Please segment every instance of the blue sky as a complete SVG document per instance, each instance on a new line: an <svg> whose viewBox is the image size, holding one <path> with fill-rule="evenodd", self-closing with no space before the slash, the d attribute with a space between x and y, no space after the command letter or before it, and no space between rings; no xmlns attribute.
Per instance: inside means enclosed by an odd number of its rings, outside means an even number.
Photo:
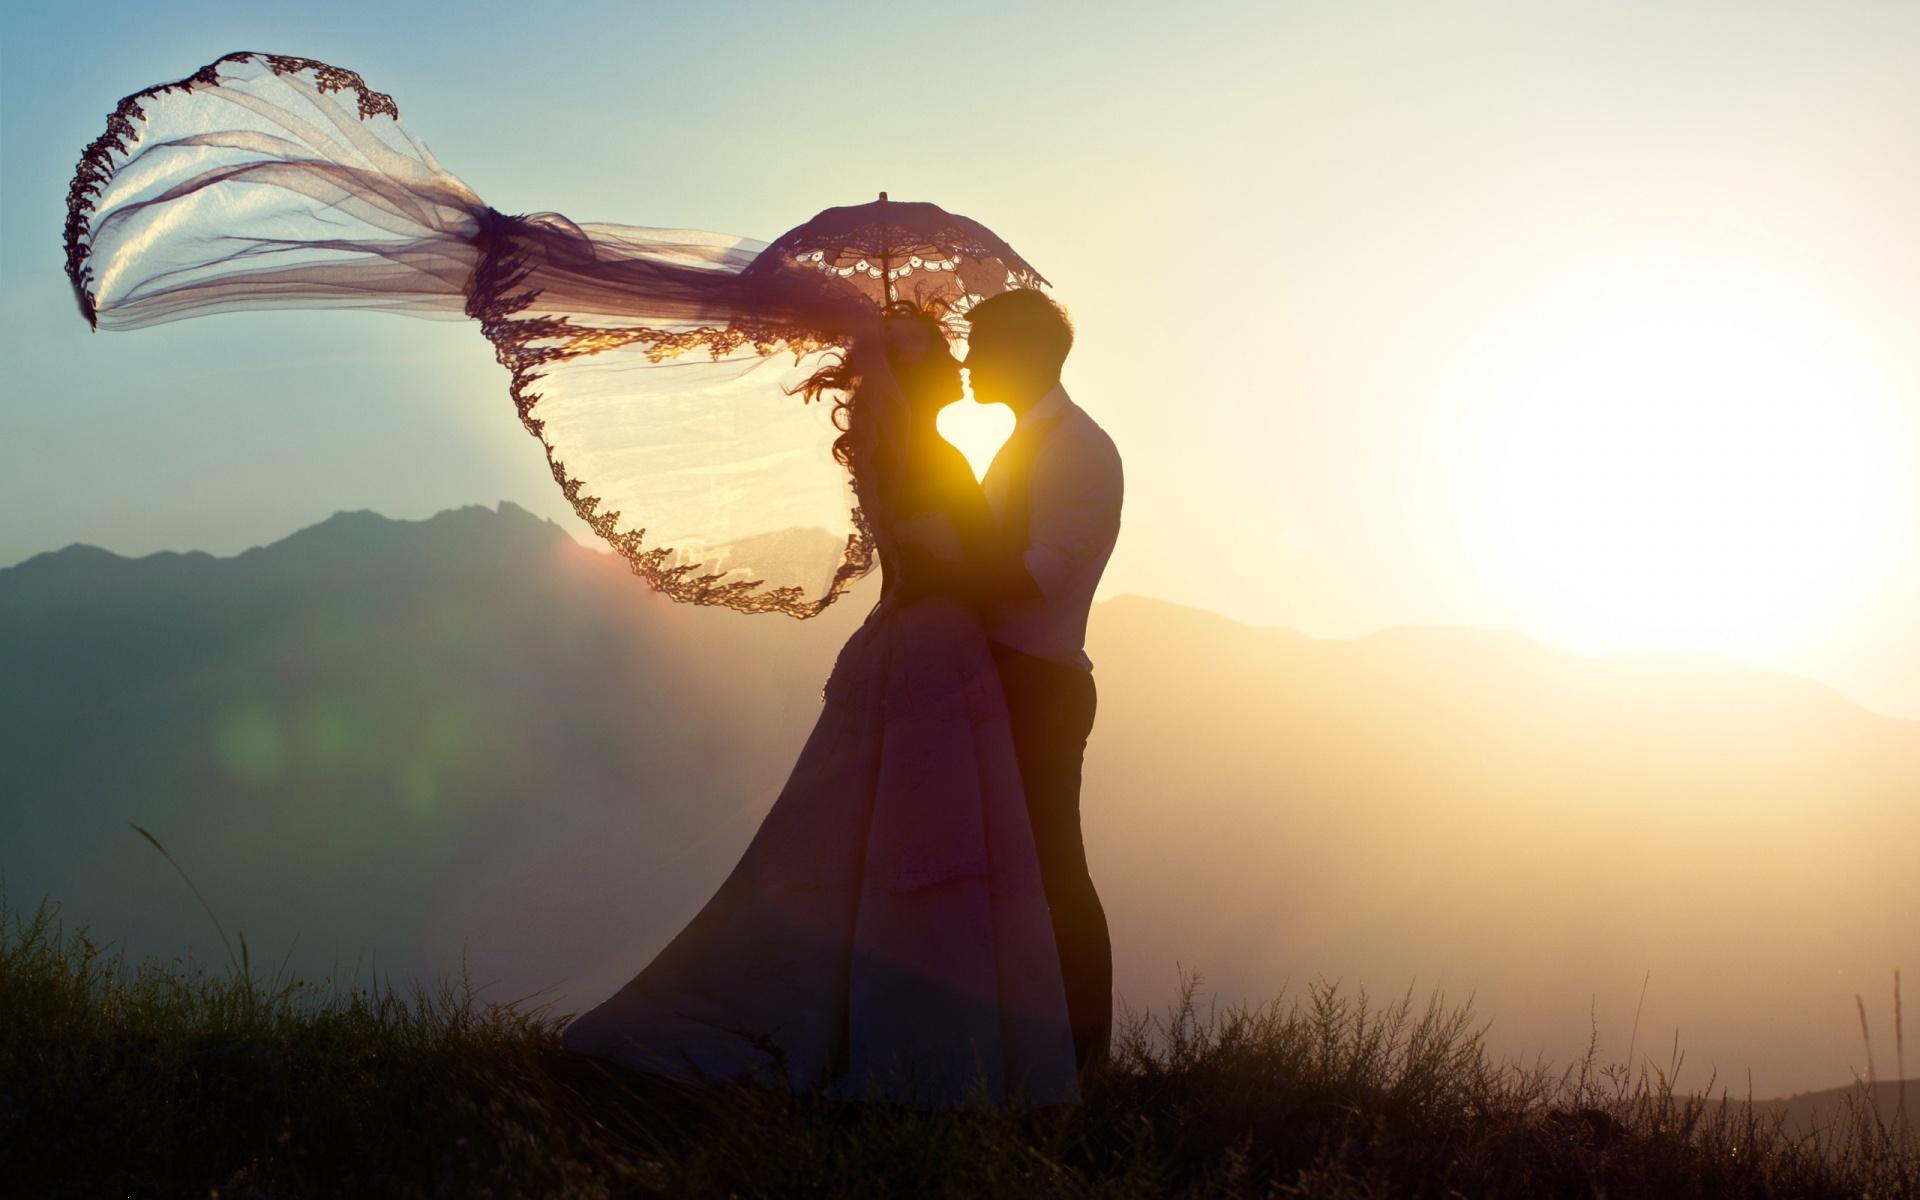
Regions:
<svg viewBox="0 0 1920 1200"><path fill-rule="evenodd" d="M165 548L235 552L349 508L409 517L505 498L578 528L504 396L504 377L473 329L378 314L231 314L123 334L89 334L68 297L58 237L74 159L118 98L241 48L305 55L361 71L447 166L497 209L772 237L823 207L891 192L983 219L1052 279L1082 330L1066 382L1117 439L1128 466L1128 517L1107 590L1143 592L1331 637L1406 623L1511 627L1581 650L1643 642L1713 650L1823 679L1877 708L1920 717L1920 483L1920 361L1911 336L1920 310L1920 7L1891 3L756 5L343 3L273 7L190 2L9 10L0 29L0 347L9 379L0 419L0 565L79 540L134 554ZM1704 493L1754 488L1712 519L1780 524L1771 561L1739 558L1724 579L1686 577L1687 603L1656 629L1623 593L1614 612L1593 610L1594 583L1686 573L1659 535L1692 494L1656 472L1559 459L1554 434L1631 390L1651 440L1661 416L1817 360L1852 382L1771 396L1772 412L1832 418L1835 454L1788 467L1816 520L1802 529L1759 470L1781 443L1738 439L1692 447ZM1676 352L1617 313L1692 313L1703 333ZM1763 607L1793 579L1826 571L1837 581L1791 611ZM1837 566L1822 557L1820 523L1866 531ZM1647 527L1582 542L1601 505ZM1710 426L1744 418L1732 393L1695 414ZM1631 458L1641 424L1591 440ZM1541 529L1565 531L1570 554L1529 553ZM1865 467L1874 484L1847 508L1836 495ZM1881 447L1862 469L1842 452L1863 439Z"/></svg>

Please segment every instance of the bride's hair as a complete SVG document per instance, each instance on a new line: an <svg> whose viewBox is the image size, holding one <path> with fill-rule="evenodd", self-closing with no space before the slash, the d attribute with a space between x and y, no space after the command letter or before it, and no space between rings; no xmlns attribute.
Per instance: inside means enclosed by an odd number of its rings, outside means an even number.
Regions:
<svg viewBox="0 0 1920 1200"><path fill-rule="evenodd" d="M879 335L856 340L847 351L834 355L799 384L787 389L789 395L799 394L807 404L833 392L832 424L841 432L832 444L832 456L849 470L853 469L854 423L859 420L858 392L861 381L878 366L884 366L888 346L886 328L898 320L921 324L938 339L930 344L937 346L945 343L948 335L942 320L943 306L903 300L886 305Z"/></svg>

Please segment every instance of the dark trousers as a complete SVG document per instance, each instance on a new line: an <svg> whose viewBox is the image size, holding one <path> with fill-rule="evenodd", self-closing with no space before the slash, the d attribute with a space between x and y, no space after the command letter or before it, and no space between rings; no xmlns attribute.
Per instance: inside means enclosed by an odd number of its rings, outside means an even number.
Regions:
<svg viewBox="0 0 1920 1200"><path fill-rule="evenodd" d="M1112 952L1107 920L1089 873L1081 832L1079 799L1084 751L1095 718L1096 692L1090 672L1040 659L994 643L993 650L1003 687L1062 970L1078 1067L1106 1058L1112 1025Z"/></svg>

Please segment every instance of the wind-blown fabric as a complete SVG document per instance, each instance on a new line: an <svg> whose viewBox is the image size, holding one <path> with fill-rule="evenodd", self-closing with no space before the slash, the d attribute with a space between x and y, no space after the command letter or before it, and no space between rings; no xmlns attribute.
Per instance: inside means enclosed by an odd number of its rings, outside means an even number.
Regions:
<svg viewBox="0 0 1920 1200"><path fill-rule="evenodd" d="M675 600L804 618L818 613L875 564L871 536L830 447L838 434L828 404L806 404L786 390L877 324L876 292L912 280L917 294L961 309L986 294L1040 278L1008 251L997 256L962 217L954 244L877 268L857 255L840 256L795 231L775 244L710 232L574 222L558 213L500 214L445 168L402 123L394 101L350 71L306 58L245 52L227 55L185 78L128 95L81 157L69 195L66 264L83 315L98 328L121 331L238 308L375 309L432 319L476 319L510 374L509 392L522 425L542 443L553 477L579 516L652 586Z"/></svg>

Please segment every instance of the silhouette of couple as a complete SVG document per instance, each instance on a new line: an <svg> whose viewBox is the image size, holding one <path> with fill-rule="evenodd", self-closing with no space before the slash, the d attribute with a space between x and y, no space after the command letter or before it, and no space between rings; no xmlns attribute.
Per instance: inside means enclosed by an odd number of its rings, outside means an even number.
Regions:
<svg viewBox="0 0 1920 1200"><path fill-rule="evenodd" d="M1114 445L1058 383L1073 331L1032 266L981 224L920 201L831 208L772 243L703 231L575 222L553 211L511 216L486 204L400 123L396 102L349 70L298 56L238 52L124 98L80 159L68 195L67 270L81 314L99 329L129 329L242 308L351 308L476 320L511 379L509 397L576 513L654 588L680 601L803 618L818 614L879 559L884 581L879 602L837 657L817 724L751 845L711 901L634 980L564 1030L566 1047L665 1075L753 1081L942 1107L980 1096L1046 1103L1076 1099L1079 1072L1106 1052L1111 1004L1110 941L1081 845L1078 787L1096 696L1083 643L1091 597L1117 537L1123 481ZM981 487L934 419L963 389L938 312L965 312L974 398L1011 406L1018 423ZM833 464L816 410L761 385L774 354L818 355L845 348L795 390L834 402ZM851 529L844 541L803 539L793 562L756 561L742 536L817 530L824 504ZM833 554L812 591L798 562L823 543ZM894 302L896 286L910 280L924 308Z"/></svg>
<svg viewBox="0 0 1920 1200"><path fill-rule="evenodd" d="M838 395L836 456L848 466L884 572L880 600L840 653L826 687L824 708L786 784L737 866L705 908L627 985L564 1029L564 1046L650 1072L691 1078L741 1080L942 1107L984 1098L1054 1104L1078 1098L1077 1074L1106 1054L1111 1020L1111 947L1103 909L1089 874L1078 817L1082 759L1095 714L1095 688L1084 644L1090 601L1118 534L1123 475L1115 445L1058 381L1074 335L1066 315L1041 291L1017 288L983 301L968 311L968 371L975 401L1007 404L1018 420L982 483L934 427L937 412L961 395L961 368L935 315L902 303L888 307L881 331L805 381L805 392Z"/></svg>

